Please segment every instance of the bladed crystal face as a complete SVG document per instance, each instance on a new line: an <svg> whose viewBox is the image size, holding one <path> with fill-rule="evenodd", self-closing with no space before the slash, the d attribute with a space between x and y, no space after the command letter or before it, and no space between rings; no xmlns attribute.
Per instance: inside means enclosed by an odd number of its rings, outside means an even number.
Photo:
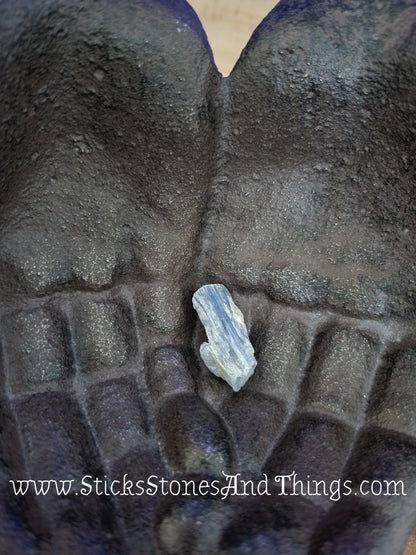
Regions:
<svg viewBox="0 0 416 555"><path fill-rule="evenodd" d="M210 370L217 376L223 379L237 392L241 389L253 373L257 363L254 356L254 350L249 338L242 313L234 303L230 293L223 284L209 284L200 288L194 293L192 301L206 332L208 343L203 343L200 348L201 358Z"/></svg>
<svg viewBox="0 0 416 555"><path fill-rule="evenodd" d="M283 554L369 553L400 555L416 519L416 223L415 206L416 144L416 11L411 0L281 0L256 31L229 77L224 80L216 69L204 31L191 7L183 0L0 0L0 451L0 553L59 553L228 554L252 553ZM240 472L257 493L260 481L270 495L206 495L207 481L216 480L220 488ZM24 479L31 496L15 494L10 480ZM73 486L67 498L51 492L67 479ZM198 353L205 334L192 307L192 294L209 339ZM52 489L47 495L36 495L33 489L45 479ZM296 474L297 485L286 477L284 495L276 478ZM183 496L175 495L183 481L191 484ZM173 489L164 495L160 479L168 480ZM241 314L245 315L255 359Z"/></svg>

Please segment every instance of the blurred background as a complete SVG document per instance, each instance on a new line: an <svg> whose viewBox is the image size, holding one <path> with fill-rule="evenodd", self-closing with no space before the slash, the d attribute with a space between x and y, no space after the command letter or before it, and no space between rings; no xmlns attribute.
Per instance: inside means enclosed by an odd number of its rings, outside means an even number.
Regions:
<svg viewBox="0 0 416 555"><path fill-rule="evenodd" d="M278 0L187 0L198 15L208 36L214 55L215 61L219 71L225 76L229 75L251 35L257 26L278 2Z"/></svg>
<svg viewBox="0 0 416 555"><path fill-rule="evenodd" d="M254 30L279 1L277 0L187 0L193 8L201 21L209 40L217 67L223 76L228 76ZM416 555L416 527L406 547L404 555Z"/></svg>

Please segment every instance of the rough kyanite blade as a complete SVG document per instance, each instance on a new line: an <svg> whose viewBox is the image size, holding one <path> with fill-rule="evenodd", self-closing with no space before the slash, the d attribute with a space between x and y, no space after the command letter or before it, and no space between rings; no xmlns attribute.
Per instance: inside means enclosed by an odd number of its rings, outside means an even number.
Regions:
<svg viewBox="0 0 416 555"><path fill-rule="evenodd" d="M225 286L221 284L210 284L200 288L193 294L193 305L196 310L205 329L208 339L208 343L203 343L200 348L201 357L209 369L217 376L224 379L236 392L241 389L253 373L257 363L254 356L254 350L249 339L243 315L233 301L231 295Z"/></svg>

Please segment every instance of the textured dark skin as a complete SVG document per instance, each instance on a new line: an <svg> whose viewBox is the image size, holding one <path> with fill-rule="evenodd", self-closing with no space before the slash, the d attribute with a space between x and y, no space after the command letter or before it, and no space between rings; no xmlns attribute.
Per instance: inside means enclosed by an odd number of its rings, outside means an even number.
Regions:
<svg viewBox="0 0 416 555"><path fill-rule="evenodd" d="M0 159L1 399L0 474L0 553L328 554L401 554L416 520L415 145L416 86L415 49L416 3L409 1L281 1L256 32L229 78L220 79L198 19L183 1L0 1L1 143ZM238 394L204 367L197 352L205 334L191 306L192 293L204 283L224 283L245 316L258 361L256 372ZM195 481L219 479L223 470L257 481L268 475L271 496L215 497L77 495L82 475L145 479L150 475ZM272 477L293 471L320 480L404 480L406 496L346 496L335 502L325 497L279 496ZM9 479L74 479L78 485L69 496L14 496Z"/></svg>

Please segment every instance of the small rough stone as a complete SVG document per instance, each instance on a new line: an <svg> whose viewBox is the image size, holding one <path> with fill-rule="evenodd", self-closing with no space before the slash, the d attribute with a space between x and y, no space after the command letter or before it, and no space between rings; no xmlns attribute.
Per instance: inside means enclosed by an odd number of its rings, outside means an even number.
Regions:
<svg viewBox="0 0 416 555"><path fill-rule="evenodd" d="M200 352L202 359L210 371L227 382L237 393L252 375L257 364L242 313L234 303L230 293L223 284L210 284L202 287L194 293L192 301L206 332L208 343L203 343L200 348Z"/></svg>

